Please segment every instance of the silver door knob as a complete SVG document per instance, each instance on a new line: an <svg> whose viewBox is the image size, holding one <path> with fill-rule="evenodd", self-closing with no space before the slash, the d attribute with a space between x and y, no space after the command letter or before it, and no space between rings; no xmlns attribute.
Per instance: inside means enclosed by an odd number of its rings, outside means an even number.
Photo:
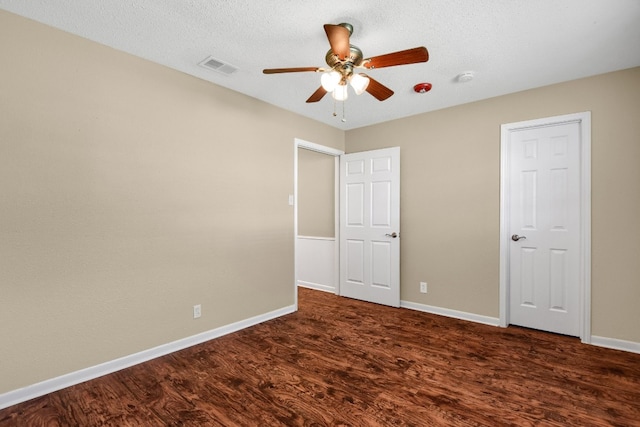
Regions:
<svg viewBox="0 0 640 427"><path fill-rule="evenodd" d="M518 241L522 239L526 239L526 236L519 236L516 234L515 234L511 236L511 239L514 241Z"/></svg>
<svg viewBox="0 0 640 427"><path fill-rule="evenodd" d="M394 238L397 238L398 236L399 235L395 232L390 233L392 234L386 234L384 235L390 237Z"/></svg>

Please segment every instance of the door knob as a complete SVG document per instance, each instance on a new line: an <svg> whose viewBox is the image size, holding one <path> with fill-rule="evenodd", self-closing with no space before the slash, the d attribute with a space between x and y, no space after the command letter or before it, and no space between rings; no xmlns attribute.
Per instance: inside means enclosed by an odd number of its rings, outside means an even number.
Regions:
<svg viewBox="0 0 640 427"><path fill-rule="evenodd" d="M390 234L388 233L384 235L386 236L394 238L397 238L398 236L399 235L395 232L393 232Z"/></svg>
<svg viewBox="0 0 640 427"><path fill-rule="evenodd" d="M526 239L526 236L519 236L516 234L515 234L511 236L511 239L514 241L518 241L522 239Z"/></svg>

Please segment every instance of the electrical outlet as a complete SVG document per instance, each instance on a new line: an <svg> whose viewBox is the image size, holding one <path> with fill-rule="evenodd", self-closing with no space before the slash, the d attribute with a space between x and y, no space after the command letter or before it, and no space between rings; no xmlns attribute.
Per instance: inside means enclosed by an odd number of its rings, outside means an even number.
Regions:
<svg viewBox="0 0 640 427"><path fill-rule="evenodd" d="M420 282L420 292L423 293L427 293L427 282Z"/></svg>
<svg viewBox="0 0 640 427"><path fill-rule="evenodd" d="M194 319L202 317L201 316L201 305L199 304L193 306L193 317Z"/></svg>

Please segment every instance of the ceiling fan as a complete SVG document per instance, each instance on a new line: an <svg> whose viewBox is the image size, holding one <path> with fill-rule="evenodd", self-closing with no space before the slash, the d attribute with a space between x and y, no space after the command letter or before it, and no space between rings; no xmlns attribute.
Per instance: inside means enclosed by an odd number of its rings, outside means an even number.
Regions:
<svg viewBox="0 0 640 427"><path fill-rule="evenodd" d="M280 68L262 70L264 74L272 74L298 72L322 72L321 85L306 101L307 103L318 102L328 93L332 93L332 97L340 102L347 99L348 95L347 88L350 83L357 96L366 91L380 101L384 101L393 95L393 91L364 73L355 73L357 69L371 69L425 62L429 59L428 50L424 47L419 47L364 59L362 51L356 46L350 44L349 38L353 31L353 25L346 23L342 23L337 25L325 24L324 29L331 48L324 57L329 68L315 67Z"/></svg>

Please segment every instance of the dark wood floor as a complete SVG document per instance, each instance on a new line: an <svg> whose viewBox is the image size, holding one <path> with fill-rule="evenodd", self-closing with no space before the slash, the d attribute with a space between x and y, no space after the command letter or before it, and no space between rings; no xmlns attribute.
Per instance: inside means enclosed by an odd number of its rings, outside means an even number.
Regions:
<svg viewBox="0 0 640 427"><path fill-rule="evenodd" d="M323 292L300 289L299 312L185 350L0 411L0 426L443 426L640 426L640 355L584 345L577 339L514 327L502 329L401 309L395 309L337 297Z"/></svg>

